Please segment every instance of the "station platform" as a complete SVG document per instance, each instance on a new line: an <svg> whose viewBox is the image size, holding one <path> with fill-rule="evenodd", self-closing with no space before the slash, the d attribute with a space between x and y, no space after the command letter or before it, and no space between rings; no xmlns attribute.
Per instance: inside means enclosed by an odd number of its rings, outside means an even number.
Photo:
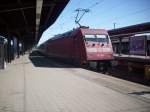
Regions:
<svg viewBox="0 0 150 112"><path fill-rule="evenodd" d="M120 60L123 59L121 60L132 61L137 62L150 63L150 56L141 56L135 55L131 55L119 54L121 55L117 54L114 54L114 58L119 60L120 58Z"/></svg>
<svg viewBox="0 0 150 112"><path fill-rule="evenodd" d="M0 112L150 112L150 87L123 80L99 73L81 68L75 67L68 65L56 62L47 58L43 56L33 56L29 57L27 54L17 59L10 64L9 64L5 70L0 70Z"/></svg>

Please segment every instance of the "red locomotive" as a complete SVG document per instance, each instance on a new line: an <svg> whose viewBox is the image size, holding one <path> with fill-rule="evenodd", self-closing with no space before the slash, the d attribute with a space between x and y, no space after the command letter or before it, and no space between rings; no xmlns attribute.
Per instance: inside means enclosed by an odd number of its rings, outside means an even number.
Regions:
<svg viewBox="0 0 150 112"><path fill-rule="evenodd" d="M96 29L82 28L78 28L71 31L67 32L63 34L60 34L50 39L43 44L39 47L41 52L51 57L62 58L60 59L71 61L76 64L83 65L87 65L91 62L96 62L97 64L97 68L101 67L99 66L101 65L105 65L109 64L113 57L113 53L111 41L106 30L102 29Z"/></svg>

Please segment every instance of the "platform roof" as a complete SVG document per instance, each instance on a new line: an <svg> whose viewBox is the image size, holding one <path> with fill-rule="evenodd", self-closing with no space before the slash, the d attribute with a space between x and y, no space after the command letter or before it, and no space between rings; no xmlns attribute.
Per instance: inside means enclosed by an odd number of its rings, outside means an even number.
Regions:
<svg viewBox="0 0 150 112"><path fill-rule="evenodd" d="M32 43L37 39L37 42L43 32L43 31L53 24L64 8L67 4L69 0L0 0L0 35L7 37L8 35L11 36L15 35L21 39L25 39L28 38L29 42L31 41ZM37 9L40 8L39 4L42 3L41 8L41 13L37 13ZM38 38L36 38L36 31L38 35ZM39 24L36 24L38 20L39 20Z"/></svg>
<svg viewBox="0 0 150 112"><path fill-rule="evenodd" d="M143 23L129 26L115 29L109 30L108 32L111 38L122 37L129 36L140 33L149 32L150 32L150 22L145 22L147 23Z"/></svg>

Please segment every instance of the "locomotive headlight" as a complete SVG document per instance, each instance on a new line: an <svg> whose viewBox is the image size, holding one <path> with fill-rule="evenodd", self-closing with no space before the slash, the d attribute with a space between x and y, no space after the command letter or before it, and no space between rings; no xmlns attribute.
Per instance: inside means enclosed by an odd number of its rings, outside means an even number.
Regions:
<svg viewBox="0 0 150 112"><path fill-rule="evenodd" d="M87 48L87 50L86 48L87 52L97 52L97 48L93 47L95 48Z"/></svg>
<svg viewBox="0 0 150 112"><path fill-rule="evenodd" d="M102 48L103 50L103 52L112 52L112 48Z"/></svg>

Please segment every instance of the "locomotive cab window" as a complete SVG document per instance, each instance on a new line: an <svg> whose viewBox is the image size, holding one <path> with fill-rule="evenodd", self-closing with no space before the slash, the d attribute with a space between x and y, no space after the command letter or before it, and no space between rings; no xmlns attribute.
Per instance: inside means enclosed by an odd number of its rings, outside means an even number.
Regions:
<svg viewBox="0 0 150 112"><path fill-rule="evenodd" d="M94 35L85 35L84 38L85 36L85 41L92 41L97 42L96 36Z"/></svg>
<svg viewBox="0 0 150 112"><path fill-rule="evenodd" d="M109 40L107 35L85 35L84 38L85 36L85 41L91 41L96 42L109 43Z"/></svg>
<svg viewBox="0 0 150 112"><path fill-rule="evenodd" d="M96 35L98 42L109 43L109 40L107 35Z"/></svg>

